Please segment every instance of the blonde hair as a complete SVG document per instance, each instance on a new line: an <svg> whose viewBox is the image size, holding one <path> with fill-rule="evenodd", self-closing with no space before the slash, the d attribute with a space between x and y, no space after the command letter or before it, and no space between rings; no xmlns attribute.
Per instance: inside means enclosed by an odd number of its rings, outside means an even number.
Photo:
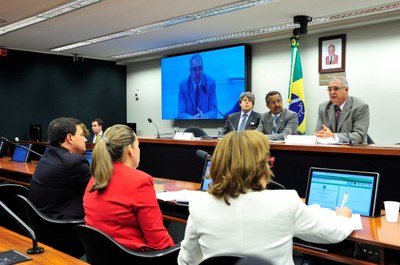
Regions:
<svg viewBox="0 0 400 265"><path fill-rule="evenodd" d="M261 191L263 187L260 182L263 178L267 183L270 181L272 174L267 162L269 155L269 142L267 136L255 130L245 130L240 132L231 132L226 135L216 147L211 161L210 176L213 180L213 184L210 188L209 193L219 198L223 198L226 203L230 205L228 198L236 198L241 194L245 194L248 190Z"/></svg>
<svg viewBox="0 0 400 265"><path fill-rule="evenodd" d="M85 124L84 123L80 123L80 125L84 133L84 136L87 137L90 133Z"/></svg>
<svg viewBox="0 0 400 265"><path fill-rule="evenodd" d="M137 137L131 128L125 125L117 124L107 129L104 134L102 138L95 146L93 151L93 155L91 167L91 171L95 181L89 192L106 188L112 176L114 170L113 163L115 161L122 162L123 156L124 151L127 146L131 145L135 141Z"/></svg>

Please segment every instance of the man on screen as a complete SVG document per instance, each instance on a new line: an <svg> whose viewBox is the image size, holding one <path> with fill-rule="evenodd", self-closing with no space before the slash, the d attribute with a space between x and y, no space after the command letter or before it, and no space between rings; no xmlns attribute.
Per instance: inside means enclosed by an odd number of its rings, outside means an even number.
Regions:
<svg viewBox="0 0 400 265"><path fill-rule="evenodd" d="M178 119L212 119L217 117L217 105L215 80L209 76L203 73L203 60L199 54L194 54L190 60L190 69L189 67L190 76L181 82L179 88L179 96L178 100L179 106L178 113Z"/></svg>

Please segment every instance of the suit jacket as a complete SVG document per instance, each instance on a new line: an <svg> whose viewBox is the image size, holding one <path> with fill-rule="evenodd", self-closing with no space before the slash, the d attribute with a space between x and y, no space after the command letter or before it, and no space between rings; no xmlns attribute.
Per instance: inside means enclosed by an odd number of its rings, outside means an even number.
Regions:
<svg viewBox="0 0 400 265"><path fill-rule="evenodd" d="M330 63L330 58L329 54L327 57L326 55L326 65L338 64L338 55L334 54L333 57L332 63Z"/></svg>
<svg viewBox="0 0 400 265"><path fill-rule="evenodd" d="M259 127L258 125L257 130L265 134L267 134L270 140L284 140L283 131L287 128L293 132L297 131L298 125L298 114L288 109L284 108L279 117L276 130L278 131L274 134L272 133L273 121L273 115L271 111L264 113L261 117Z"/></svg>
<svg viewBox="0 0 400 265"><path fill-rule="evenodd" d="M84 156L73 153L62 147L56 147L50 146L48 150L39 161L30 182L29 198L36 207L45 214L52 218L61 219L83 219L84 215L83 206L83 195L91 174L89 167L89 163Z"/></svg>
<svg viewBox="0 0 400 265"><path fill-rule="evenodd" d="M93 134L91 134L86 137L87 141L87 143L93 143L93 141L95 138L96 137L95 134L91 133ZM103 132L101 132L100 139L102 138Z"/></svg>
<svg viewBox="0 0 400 265"><path fill-rule="evenodd" d="M231 131L237 131L238 129L241 116L241 112L237 112L228 116L224 129L225 129L225 133L227 133ZM249 129L252 130L256 129L258 126L260 121L261 115L260 113L253 111L252 111L250 115L247 119L246 124L244 129L247 130ZM234 126L234 128L231 127Z"/></svg>
<svg viewBox="0 0 400 265"><path fill-rule="evenodd" d="M184 239L181 243L181 248L178 258L178 265L194 265L211 256L222 253L230 253L247 254L256 253L273 264L286 265L293 265L292 249L293 245L292 239L294 236L309 241L319 243L331 243L343 241L355 228L350 218L335 215L325 209L305 205L301 200L295 190L263 190L261 191L250 191L234 199L229 199L231 205L227 205L223 199L219 199L208 193L202 193L190 199L189 208L190 214L187 223Z"/></svg>
<svg viewBox="0 0 400 265"><path fill-rule="evenodd" d="M336 135L340 143L349 143L349 137L352 143L367 143L367 136L369 124L369 106L361 100L355 97L348 97L341 114ZM316 126L316 131L321 129L323 124L329 128L332 132L336 132L336 117L334 108L334 104L330 101L326 101L319 106L317 123Z"/></svg>
<svg viewBox="0 0 400 265"><path fill-rule="evenodd" d="M190 76L186 79L180 83L179 89L178 108L178 119L192 119L192 117L198 113L198 107L204 115L206 119L212 119L217 117L217 106L216 89L215 80L209 76L205 74L202 75L200 88L199 103L197 107L196 104L195 93L196 95L194 84Z"/></svg>
<svg viewBox="0 0 400 265"><path fill-rule="evenodd" d="M87 225L97 228L104 232L126 247L140 251L159 249L163 249L175 245L163 224L163 217L155 194L153 178L149 175L139 170L127 167L120 162L113 162L114 169L113 174L107 186L104 190L100 191L88 192L94 183L94 178L91 178L84 196L85 221Z"/></svg>

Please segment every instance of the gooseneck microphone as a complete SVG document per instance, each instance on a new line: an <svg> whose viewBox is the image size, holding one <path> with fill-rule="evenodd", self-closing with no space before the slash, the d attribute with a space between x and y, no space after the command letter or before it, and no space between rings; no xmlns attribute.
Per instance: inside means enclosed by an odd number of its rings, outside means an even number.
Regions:
<svg viewBox="0 0 400 265"><path fill-rule="evenodd" d="M200 149L196 151L196 155L200 158L204 160L206 160L206 159L211 157L206 151L202 150L200 150Z"/></svg>
<svg viewBox="0 0 400 265"><path fill-rule="evenodd" d="M157 133L157 137L155 138L160 138L160 135L159 130L156 124L154 124L151 118L148 118L148 122L154 125L156 129Z"/></svg>
<svg viewBox="0 0 400 265"><path fill-rule="evenodd" d="M18 223L29 236L32 240L32 248L27 249L27 253L30 254L39 254L43 252L44 250L43 248L38 246L36 235L34 231L24 222L13 212L2 202L0 200L0 208L4 210L14 221Z"/></svg>
<svg viewBox="0 0 400 265"><path fill-rule="evenodd" d="M232 130L232 131L236 131L236 130L232 123L230 119L230 116L229 115L225 115L221 112L218 110L217 111L218 113L226 119L230 126Z"/></svg>
<svg viewBox="0 0 400 265"><path fill-rule="evenodd" d="M43 155L26 147L26 146L16 143L13 142L8 140L6 137L2 136L1 138L0 136L0 141L3 141L14 145L15 146L21 147L22 148L39 156L42 157ZM19 141L18 137L17 137L14 139L18 142Z"/></svg>
<svg viewBox="0 0 400 265"><path fill-rule="evenodd" d="M344 130L345 132L349 142L349 145L352 146L353 144L350 134L345 128Z"/></svg>

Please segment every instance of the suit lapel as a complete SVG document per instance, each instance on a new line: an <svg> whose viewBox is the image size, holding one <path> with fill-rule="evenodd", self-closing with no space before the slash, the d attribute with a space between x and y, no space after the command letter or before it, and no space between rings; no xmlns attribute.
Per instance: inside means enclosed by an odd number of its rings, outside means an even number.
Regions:
<svg viewBox="0 0 400 265"><path fill-rule="evenodd" d="M338 126L338 130L340 129L344 122L350 114L352 107L353 103L353 99L350 97L349 97L346 102L342 111L339 122Z"/></svg>

